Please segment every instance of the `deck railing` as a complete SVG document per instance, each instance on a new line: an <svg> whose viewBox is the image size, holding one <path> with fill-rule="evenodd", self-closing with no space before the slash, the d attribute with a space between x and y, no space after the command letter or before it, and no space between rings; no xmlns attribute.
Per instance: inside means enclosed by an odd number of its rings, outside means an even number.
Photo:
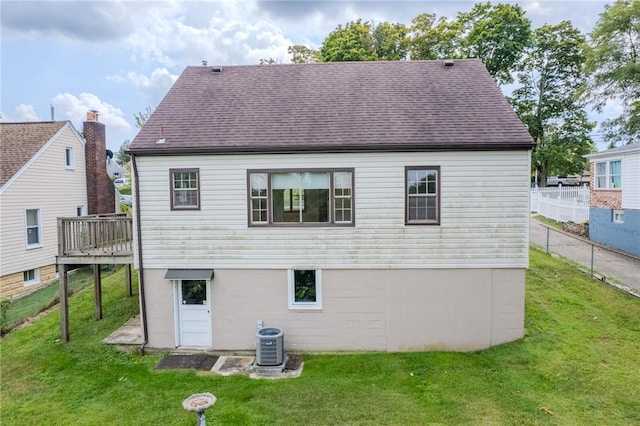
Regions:
<svg viewBox="0 0 640 426"><path fill-rule="evenodd" d="M132 218L124 215L114 214L112 215L105 215L58 218L58 240L60 257L77 256L130 256L133 252L133 233Z"/></svg>

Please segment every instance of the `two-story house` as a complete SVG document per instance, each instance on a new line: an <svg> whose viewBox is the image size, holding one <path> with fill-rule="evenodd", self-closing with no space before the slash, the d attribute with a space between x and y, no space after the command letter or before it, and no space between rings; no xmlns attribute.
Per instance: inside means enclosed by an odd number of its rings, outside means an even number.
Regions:
<svg viewBox="0 0 640 426"><path fill-rule="evenodd" d="M589 235L591 240L640 256L640 142L629 144L584 156L589 159L592 180L590 186Z"/></svg>
<svg viewBox="0 0 640 426"><path fill-rule="evenodd" d="M218 350L254 349L257 326L282 327L286 349L305 351L355 351L476 350L523 337L525 272L528 265L529 181L531 138L480 60L300 64L216 67L204 66L187 67L131 144L136 212L136 259L140 277L143 327L149 348L197 347Z"/></svg>
<svg viewBox="0 0 640 426"><path fill-rule="evenodd" d="M94 117L83 125L84 139L69 121L29 122L18 123L2 122L0 128L0 297L5 298L22 294L55 280L57 276L56 256L58 251L57 218L115 212L115 191L105 169L105 126Z"/></svg>

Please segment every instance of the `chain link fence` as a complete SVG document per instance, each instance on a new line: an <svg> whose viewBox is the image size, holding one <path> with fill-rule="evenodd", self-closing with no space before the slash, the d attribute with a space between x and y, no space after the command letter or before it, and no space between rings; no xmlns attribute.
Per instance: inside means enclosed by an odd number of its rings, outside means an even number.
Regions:
<svg viewBox="0 0 640 426"><path fill-rule="evenodd" d="M576 263L580 269L594 277L623 290L636 297L640 298L640 257L619 251L591 241L587 239L532 220L530 230L530 241L548 252L557 254Z"/></svg>

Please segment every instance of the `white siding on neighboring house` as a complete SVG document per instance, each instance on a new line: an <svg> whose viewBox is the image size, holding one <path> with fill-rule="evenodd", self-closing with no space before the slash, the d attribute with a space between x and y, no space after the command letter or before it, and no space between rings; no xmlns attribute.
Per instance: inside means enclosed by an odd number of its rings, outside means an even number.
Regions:
<svg viewBox="0 0 640 426"><path fill-rule="evenodd" d="M529 151L511 151L306 154L218 155L138 157L143 253L144 268L216 268L267 269L299 267L322 268L523 268L528 266L529 183ZM249 227L247 208L247 169L354 168L355 227ZM405 166L439 166L441 171L441 225L405 225ZM170 168L200 168L201 209L194 211L171 211L169 197L169 172Z"/></svg>
<svg viewBox="0 0 640 426"><path fill-rule="evenodd" d="M627 154L623 157L622 168L622 209L633 209L640 210L640 152Z"/></svg>
<svg viewBox="0 0 640 426"><path fill-rule="evenodd" d="M2 224L0 232L1 248L0 277L11 274L44 266L54 264L58 249L57 244L57 216L76 216L78 206L87 206L85 171L84 144L69 126L67 125L39 151L23 169L19 172L1 189L1 210ZM26 239L26 224L25 213L27 209L40 209L41 247L27 250ZM65 153L66 147L72 147L74 156L73 169L66 168Z"/></svg>

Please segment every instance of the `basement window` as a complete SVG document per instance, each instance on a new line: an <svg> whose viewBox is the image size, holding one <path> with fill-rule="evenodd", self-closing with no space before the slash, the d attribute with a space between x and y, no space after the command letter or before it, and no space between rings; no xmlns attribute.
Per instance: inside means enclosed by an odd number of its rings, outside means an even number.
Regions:
<svg viewBox="0 0 640 426"><path fill-rule="evenodd" d="M624 210L613 210L612 213L612 221L615 223L624 223Z"/></svg>
<svg viewBox="0 0 640 426"><path fill-rule="evenodd" d="M39 283L40 279L40 275L39 268L35 268L37 269L31 269L23 272L23 277L24 285L26 286L33 285Z"/></svg>
<svg viewBox="0 0 640 426"><path fill-rule="evenodd" d="M322 294L321 271L310 269L293 269L288 271L288 297L289 301L288 305L289 309L322 309Z"/></svg>

